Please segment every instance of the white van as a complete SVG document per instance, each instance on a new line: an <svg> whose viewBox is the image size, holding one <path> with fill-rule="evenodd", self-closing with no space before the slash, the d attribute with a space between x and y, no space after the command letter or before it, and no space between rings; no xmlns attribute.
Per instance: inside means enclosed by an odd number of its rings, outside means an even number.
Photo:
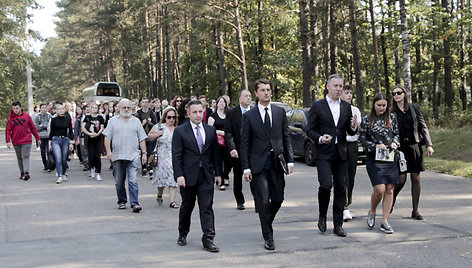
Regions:
<svg viewBox="0 0 472 268"><path fill-rule="evenodd" d="M98 82L91 86L87 87L82 90L82 95L84 100L88 102L93 101L101 101L99 102L107 101L111 101L118 102L122 98L122 94L121 89L118 83L114 82Z"/></svg>

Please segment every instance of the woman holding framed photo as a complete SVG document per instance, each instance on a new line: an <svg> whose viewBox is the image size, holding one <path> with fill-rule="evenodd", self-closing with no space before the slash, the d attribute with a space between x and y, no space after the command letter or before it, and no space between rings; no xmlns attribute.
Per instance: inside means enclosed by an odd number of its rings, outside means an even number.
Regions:
<svg viewBox="0 0 472 268"><path fill-rule="evenodd" d="M396 150L400 144L399 139L399 133L397 121L395 115L389 112L389 107L386 95L381 92L374 96L372 108L370 114L364 117L361 123L360 130L360 140L363 146L367 148L366 165L367 170L373 189L371 197L371 207L368 212L367 224L370 229L374 228L376 211L378 205L382 200L382 223L379 229L388 234L393 234L394 231L388 221L393 200L393 194L395 186L398 182L399 169L398 166L398 160L394 157L386 157L392 150Z"/></svg>

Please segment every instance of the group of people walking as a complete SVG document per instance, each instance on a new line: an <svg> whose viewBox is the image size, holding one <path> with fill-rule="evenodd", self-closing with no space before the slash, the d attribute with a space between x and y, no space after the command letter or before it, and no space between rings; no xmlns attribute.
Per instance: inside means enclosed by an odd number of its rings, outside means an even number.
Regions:
<svg viewBox="0 0 472 268"><path fill-rule="evenodd" d="M46 104L40 106L40 112L33 121L22 109L20 102L14 102L8 123L6 137L8 148L14 145L22 180L30 180L29 157L33 135L40 146L44 169L48 170L47 150L50 142L54 154L58 184L67 181L67 159L71 149L79 148L84 166L97 181L101 180L101 156L105 151L113 169L118 208L125 209L129 199L132 211L138 213L143 210L139 202L138 173L149 177L157 188L156 203L162 206L165 186L169 188L169 208L179 209L178 245L185 246L190 229L191 215L197 201L199 207L203 249L216 253L220 249L214 244L215 230L213 205L214 189L225 190L229 184L229 174L233 169L233 192L238 210L245 210L245 199L242 191L243 179L249 183L261 226L265 249L275 250L273 222L284 200L285 176L294 172L294 160L285 109L272 104L272 83L266 79L259 79L254 83L255 105L250 91L244 90L239 93L237 106L231 108L228 96L216 99L214 108L207 107L206 95L187 99L177 95L169 104L144 97L139 100L122 99L117 105L91 103L77 108L77 115L73 119L62 104L56 104L54 117L48 113ZM373 188L370 207L367 214L367 226L372 229L375 225L377 205L383 200L381 230L388 234L395 233L388 220L397 196L405 183L407 174L411 174L412 181L413 219L423 219L418 210L420 191L420 172L424 170L422 144L426 144L428 156L434 153L427 126L418 106L408 103L407 91L401 85L393 88L393 99L390 105L386 95L381 92L374 97L370 113L363 117L358 109L350 104L353 88L345 84L341 75L335 74L328 78L326 97L313 103L308 114L307 136L314 141L317 176L319 183L318 194L319 214L317 227L322 233L327 231L327 213L333 188L333 232L342 238L347 235L342 223L355 217L349 207L353 201L352 194L356 170L358 141L367 149L366 168ZM151 166L147 161L155 153L158 157L157 166ZM179 205L175 198L179 190L183 202ZM408 165L400 171L399 158ZM128 195L124 186L128 179Z"/></svg>

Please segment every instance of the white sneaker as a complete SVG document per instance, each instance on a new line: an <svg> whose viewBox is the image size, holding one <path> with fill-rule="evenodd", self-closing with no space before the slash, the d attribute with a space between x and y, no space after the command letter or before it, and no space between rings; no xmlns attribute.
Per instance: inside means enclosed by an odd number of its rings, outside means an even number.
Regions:
<svg viewBox="0 0 472 268"><path fill-rule="evenodd" d="M98 181L102 181L102 179L100 175L101 174L96 174L96 180Z"/></svg>
<svg viewBox="0 0 472 268"><path fill-rule="evenodd" d="M62 179L64 182L68 180L67 176L68 175L64 174L62 175Z"/></svg>
<svg viewBox="0 0 472 268"><path fill-rule="evenodd" d="M63 180L63 178L62 177L58 177L58 180L57 178L56 184L61 184Z"/></svg>
<svg viewBox="0 0 472 268"><path fill-rule="evenodd" d="M95 170L96 169L92 168L91 167L89 177L93 177L91 178L95 177Z"/></svg>
<svg viewBox="0 0 472 268"><path fill-rule="evenodd" d="M352 219L352 217L350 211L348 209L344 209L343 214L343 221L353 220Z"/></svg>
<svg viewBox="0 0 472 268"><path fill-rule="evenodd" d="M349 208L349 212L351 216L353 219L357 217L355 215Z"/></svg>

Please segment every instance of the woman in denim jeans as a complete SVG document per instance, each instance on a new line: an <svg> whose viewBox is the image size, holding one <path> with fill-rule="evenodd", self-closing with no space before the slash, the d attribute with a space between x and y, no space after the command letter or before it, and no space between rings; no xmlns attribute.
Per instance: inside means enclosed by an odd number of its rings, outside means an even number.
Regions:
<svg viewBox="0 0 472 268"><path fill-rule="evenodd" d="M51 123L50 138L53 151L55 157L56 165L56 169L58 178L55 184L59 184L67 180L66 172L68 167L67 162L68 151L69 152L68 147L74 144L73 136L72 123L69 117L65 117L65 111L64 106L60 104L56 106L56 116L52 118Z"/></svg>

